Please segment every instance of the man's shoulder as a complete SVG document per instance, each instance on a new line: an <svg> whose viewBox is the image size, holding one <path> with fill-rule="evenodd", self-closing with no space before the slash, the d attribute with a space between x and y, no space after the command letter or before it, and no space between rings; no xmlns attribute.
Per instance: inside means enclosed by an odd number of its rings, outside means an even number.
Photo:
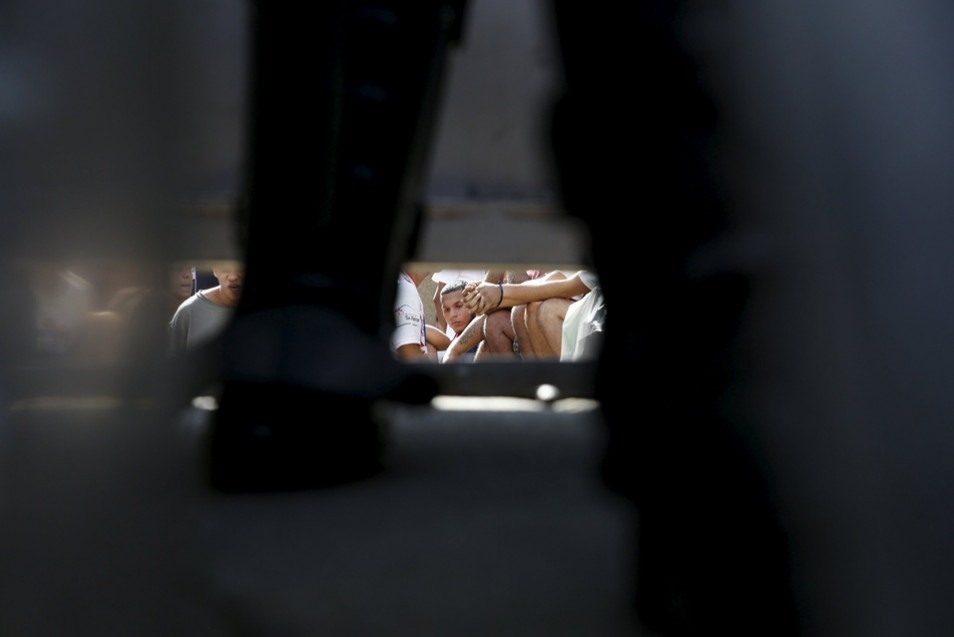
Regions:
<svg viewBox="0 0 954 637"><path fill-rule="evenodd" d="M189 314L204 311L204 310L218 307L215 303L211 301L205 293L207 290L199 290L183 301L179 306L175 313L176 316L183 314Z"/></svg>
<svg viewBox="0 0 954 637"><path fill-rule="evenodd" d="M193 294L180 303L177 312L185 311L187 310L198 302L199 302L201 291Z"/></svg>

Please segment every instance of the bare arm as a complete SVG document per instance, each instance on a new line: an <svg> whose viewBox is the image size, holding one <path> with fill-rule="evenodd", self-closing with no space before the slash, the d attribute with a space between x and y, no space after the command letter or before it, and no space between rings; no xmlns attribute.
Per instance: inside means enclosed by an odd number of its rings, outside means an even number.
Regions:
<svg viewBox="0 0 954 637"><path fill-rule="evenodd" d="M435 309L435 320L439 329L444 330L447 326L441 307L440 292L447 284L442 281L437 283L433 296L433 302Z"/></svg>
<svg viewBox="0 0 954 637"><path fill-rule="evenodd" d="M481 315L474 318L460 334L450 342L450 344L446 350L442 362L446 363L450 361L458 360L468 351L481 342L484 338L484 331L485 317Z"/></svg>
<svg viewBox="0 0 954 637"><path fill-rule="evenodd" d="M468 308L479 315L497 309L506 308L551 298L569 298L587 293L589 289L583 282L578 273L567 279L535 279L516 284L502 284L483 282L466 286L462 297Z"/></svg>
<svg viewBox="0 0 954 637"><path fill-rule="evenodd" d="M451 342L450 337L443 331L432 325L426 325L426 338L429 346L433 347L436 351L443 351L447 349Z"/></svg>

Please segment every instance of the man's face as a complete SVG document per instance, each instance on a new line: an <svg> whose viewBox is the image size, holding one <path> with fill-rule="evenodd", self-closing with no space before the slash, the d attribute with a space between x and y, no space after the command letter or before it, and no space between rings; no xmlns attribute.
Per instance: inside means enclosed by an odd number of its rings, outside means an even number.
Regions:
<svg viewBox="0 0 954 637"><path fill-rule="evenodd" d="M456 291L447 293L441 295L442 309L446 323L458 334L468 325L475 315L468 310L462 299L462 291Z"/></svg>
<svg viewBox="0 0 954 637"><path fill-rule="evenodd" d="M191 267L184 266L180 267L179 266L171 268L169 281L170 289L176 299L181 301L191 296L193 284Z"/></svg>
<svg viewBox="0 0 954 637"><path fill-rule="evenodd" d="M229 305L233 306L238 304L242 292L244 275L244 267L238 263L226 263L213 268L213 273L219 282L222 299Z"/></svg>

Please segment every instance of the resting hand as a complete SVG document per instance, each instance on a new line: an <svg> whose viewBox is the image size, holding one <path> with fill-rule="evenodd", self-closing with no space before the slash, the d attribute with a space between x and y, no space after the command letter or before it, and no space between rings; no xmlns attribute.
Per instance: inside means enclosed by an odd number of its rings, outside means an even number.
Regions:
<svg viewBox="0 0 954 637"><path fill-rule="evenodd" d="M482 315L494 307L496 301L492 302L489 299L496 294L497 286L493 283L481 282L479 283L471 283L466 286L463 291L462 298L468 309L478 315Z"/></svg>
<svg viewBox="0 0 954 637"><path fill-rule="evenodd" d="M482 298L478 291L478 283L467 283L462 292L462 299L466 307L472 312L477 313L477 309L481 302Z"/></svg>

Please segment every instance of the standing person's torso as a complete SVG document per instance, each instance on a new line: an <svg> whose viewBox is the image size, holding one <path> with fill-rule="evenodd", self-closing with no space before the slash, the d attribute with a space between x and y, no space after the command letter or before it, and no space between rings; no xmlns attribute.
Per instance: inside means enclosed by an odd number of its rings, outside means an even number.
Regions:
<svg viewBox="0 0 954 637"><path fill-rule="evenodd" d="M233 312L233 308L215 303L208 298L205 290L201 290L182 303L170 323L173 350L189 349L210 339L219 333L225 326Z"/></svg>

